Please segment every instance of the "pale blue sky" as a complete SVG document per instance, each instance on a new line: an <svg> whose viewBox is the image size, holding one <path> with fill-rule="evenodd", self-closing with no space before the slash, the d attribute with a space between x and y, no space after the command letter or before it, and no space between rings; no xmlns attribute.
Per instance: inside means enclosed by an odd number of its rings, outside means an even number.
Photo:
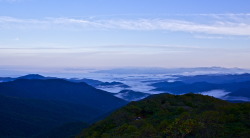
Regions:
<svg viewBox="0 0 250 138"><path fill-rule="evenodd" d="M250 0L0 0L0 66L54 67L60 68L71 67L122 67L126 66L157 67L189 67L212 66L233 67L250 68L249 60L250 56Z"/></svg>

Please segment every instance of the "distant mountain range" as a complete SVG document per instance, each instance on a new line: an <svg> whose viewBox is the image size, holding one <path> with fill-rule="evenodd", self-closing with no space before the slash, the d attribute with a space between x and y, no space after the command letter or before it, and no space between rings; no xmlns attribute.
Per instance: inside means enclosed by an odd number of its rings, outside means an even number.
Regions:
<svg viewBox="0 0 250 138"><path fill-rule="evenodd" d="M217 74L199 75L189 76L177 75L173 75L174 78L158 80L143 80L142 83L148 83L149 86L153 86L153 89L149 90L150 91L154 92L154 91L163 93L182 94L191 92L196 93L201 93L205 92L208 95L207 91L220 90L225 91L225 95L223 98L230 100L241 100L246 101L250 100L249 92L250 88L247 81L250 81L250 74L244 73L246 74ZM127 85L123 83L115 81L111 82L103 82L98 80L90 79L85 78L81 79L74 78L70 79L51 77L45 77L38 74L28 74L30 75L23 76L16 78L11 78L7 77L5 78L0 78L0 81L5 82L21 79L25 79L34 80L36 79L41 80L62 79L67 81L79 83L84 82L98 89L102 89L108 91L114 89L119 88L121 92L115 92L114 96L121 98L127 101L133 101L142 99L146 97L145 95L151 95L148 93L137 91L136 92ZM122 90L127 90L125 91ZM222 97L217 97L220 98Z"/></svg>
<svg viewBox="0 0 250 138"><path fill-rule="evenodd" d="M230 99L228 100L232 99L236 100L237 98L237 97L234 96L238 96L239 101L241 99L243 100L250 101L250 74L244 74L232 75L228 74L230 75L208 75L188 76L178 76L180 77L175 80L177 81L171 82L165 81L153 83L150 85L155 87L156 88L151 91L162 91L167 93L178 94L191 93L189 92L195 93L199 93L206 92L214 90L222 90L228 92L224 97L219 97L221 98Z"/></svg>
<svg viewBox="0 0 250 138"><path fill-rule="evenodd" d="M125 88L129 88L129 86L120 82L112 81L114 82L104 82L97 80L84 78L82 79L74 78L68 79L64 78L50 77L45 77L41 75L37 74L29 74L27 75L15 78L7 77L0 77L0 82L6 82L15 80L19 79L23 79L36 80L34 79L42 80L57 79L61 79L66 80L71 82L75 82L79 83L80 82L84 82L94 87L101 87L116 86Z"/></svg>
<svg viewBox="0 0 250 138"><path fill-rule="evenodd" d="M161 74L178 75L190 75L209 74L235 74L250 73L250 70L246 69L236 68L231 68L213 67L198 67L194 68L120 68L105 70L96 71L93 73L100 73L119 74Z"/></svg>
<svg viewBox="0 0 250 138"><path fill-rule="evenodd" d="M204 75L188 76L175 76L179 78L177 80L187 83L204 82L220 84L227 83L232 83L239 82L250 81L250 74L246 73L242 73L244 74L216 74Z"/></svg>
<svg viewBox="0 0 250 138"><path fill-rule="evenodd" d="M232 91L232 92L242 88L249 88L250 86L250 81L233 83L215 84L214 83L202 82L189 83L185 83L180 81L175 81L177 82L161 82L152 84L152 86L154 86L156 87L155 91L164 91L179 94L191 92L195 93L200 92L208 91L212 90L221 89L228 91ZM242 96L244 96L243 94Z"/></svg>
<svg viewBox="0 0 250 138"><path fill-rule="evenodd" d="M7 77L0 77L0 82L6 82L13 81L19 79L30 79L28 80L37 79L43 80L52 79L58 79L60 78L52 77L45 77L41 75L37 74L29 74L27 75L15 78Z"/></svg>

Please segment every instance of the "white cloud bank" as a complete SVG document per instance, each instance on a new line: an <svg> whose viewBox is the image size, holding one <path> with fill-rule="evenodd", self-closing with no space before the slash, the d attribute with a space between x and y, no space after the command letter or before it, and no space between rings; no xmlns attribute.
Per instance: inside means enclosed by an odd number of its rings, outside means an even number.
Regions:
<svg viewBox="0 0 250 138"><path fill-rule="evenodd" d="M216 98L221 98L222 99L230 93L231 92L227 92L223 90L212 90L210 91L202 92L199 94L205 95L212 96Z"/></svg>
<svg viewBox="0 0 250 138"><path fill-rule="evenodd" d="M161 18L151 19L146 18L144 19L87 19L65 18L56 18L34 19L22 19L4 16L0 16L0 30L5 29L62 29L79 30L94 29L103 30L118 29L127 30L150 31L155 31L159 30L168 31L176 31L194 33L216 34L223 35L231 35L246 36L250 36L250 25L249 14L239 15L234 15L228 14L230 15L223 15L223 18L219 15L215 17L213 21L207 21L207 23L203 23L192 21L172 19L159 19Z"/></svg>

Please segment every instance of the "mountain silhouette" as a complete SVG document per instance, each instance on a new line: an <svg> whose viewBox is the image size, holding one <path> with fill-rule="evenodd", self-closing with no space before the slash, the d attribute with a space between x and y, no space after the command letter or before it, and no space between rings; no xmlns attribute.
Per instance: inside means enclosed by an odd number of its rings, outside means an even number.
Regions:
<svg viewBox="0 0 250 138"><path fill-rule="evenodd" d="M95 88L85 83L75 83L60 79L36 79L41 76L29 76L28 79L18 79L13 81L0 83L0 137L34 137L45 133L66 123L75 122L80 122L91 123L100 119L105 115L118 108L128 103L127 102L114 96L109 93ZM72 134L70 132L66 134Z"/></svg>

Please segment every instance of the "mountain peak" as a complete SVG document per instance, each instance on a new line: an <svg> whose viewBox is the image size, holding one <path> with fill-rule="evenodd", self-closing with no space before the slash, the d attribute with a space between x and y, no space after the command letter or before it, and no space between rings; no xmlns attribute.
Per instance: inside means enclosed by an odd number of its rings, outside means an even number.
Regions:
<svg viewBox="0 0 250 138"><path fill-rule="evenodd" d="M30 74L23 76L19 77L19 79L44 79L45 77L41 75L37 74Z"/></svg>

